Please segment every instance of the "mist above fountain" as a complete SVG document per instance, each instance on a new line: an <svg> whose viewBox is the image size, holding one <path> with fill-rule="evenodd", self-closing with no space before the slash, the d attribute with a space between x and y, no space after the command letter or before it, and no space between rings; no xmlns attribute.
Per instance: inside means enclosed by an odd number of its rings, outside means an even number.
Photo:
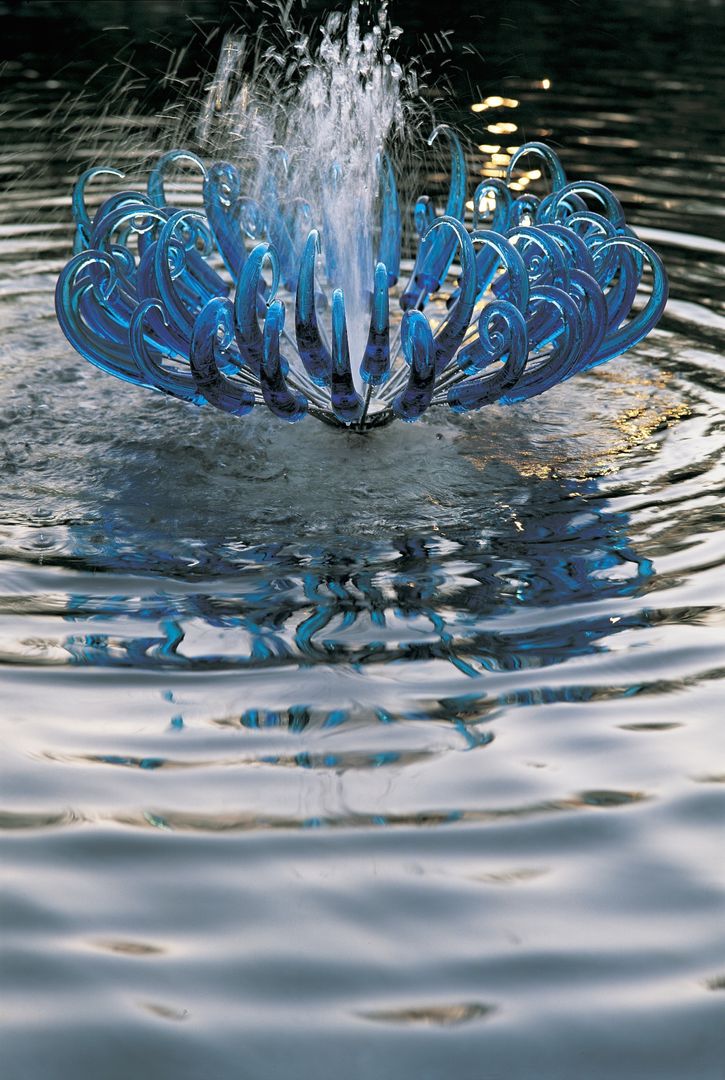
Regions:
<svg viewBox="0 0 725 1080"><path fill-rule="evenodd" d="M75 187L76 253L59 276L55 300L59 322L70 343L93 364L120 378L197 405L207 404L239 418L264 405L279 418L295 423L307 414L335 426L361 431L399 419L415 421L431 406L446 405L459 413L524 400L622 353L645 337L657 322L666 303L667 283L661 260L626 225L621 205L610 191L594 181L568 182L557 156L542 143L523 144L512 156L504 178L485 180L476 187L470 221L466 215L467 164L459 136L445 124L434 127L427 147L448 143L451 186L444 209L423 195L402 213L391 150L403 142L412 81L393 59L388 46L395 35L383 17L368 34L360 34L355 8L346 23L338 15L327 22L316 50L299 37L287 55L271 50L259 57L252 76L245 76L243 42L227 40L199 127L199 138L216 152L208 165L194 152L176 149L159 157L145 191L120 191L104 201L91 220L85 204L85 185L107 167L89 169ZM165 187L170 172L181 164L197 169L203 180L203 209L170 206ZM550 175L551 191L543 200L512 187L514 170L525 155L540 157ZM417 252L411 273L400 281L403 226L411 224ZM653 274L648 300L635 315L632 309L646 266Z"/></svg>

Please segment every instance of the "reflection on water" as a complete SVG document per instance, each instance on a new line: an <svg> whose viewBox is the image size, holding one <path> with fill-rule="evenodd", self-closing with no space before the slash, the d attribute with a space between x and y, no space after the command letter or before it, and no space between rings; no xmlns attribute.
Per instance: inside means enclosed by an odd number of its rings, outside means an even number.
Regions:
<svg viewBox="0 0 725 1080"><path fill-rule="evenodd" d="M5 868L2 1075L26 1077L180 1080L403 1077L721 1080L723 1055L722 697L725 674L722 199L724 163L715 142L724 79L717 52L723 5L611 5L606 18L586 0L564 17L550 6L494 5L480 25L463 3L450 54L471 76L460 104L472 138L472 171L496 170L524 137L557 144L571 176L601 177L623 198L629 219L666 257L673 295L661 328L631 355L520 407L491 409L485 418L438 417L359 439L309 425L293 431L254 419L239 425L115 384L80 361L63 342L52 318L52 286L68 249L67 198L72 177L124 132L111 157L136 164L139 136L156 129L140 108L101 114L90 90L78 102L70 128L45 119L86 72L77 51L55 80L32 45L3 72L4 143L0 168L10 187L0 210L0 313L4 352L0 380L0 727L4 744L0 842ZM80 36L77 5L63 30ZM522 190L544 183L528 169Z"/></svg>
<svg viewBox="0 0 725 1080"><path fill-rule="evenodd" d="M552 480L529 484L525 515L512 511L511 529L494 534L474 527L460 533L421 533L355 547L319 545L308 548L292 541L251 546L209 545L202 560L179 561L171 570L184 576L175 587L155 592L147 581L143 596L74 593L4 598L3 613L59 619L71 624L66 633L2 655L5 662L180 670L212 670L348 664L358 670L392 662L442 660L473 680L487 672L544 666L595 651L599 639L642 624L629 616L613 621L594 601L614 600L641 592L654 571L650 560L637 554L627 536L628 515L580 500L597 486L589 482L563 484ZM587 605L583 617L568 607L565 633L552 637L550 625L527 621L526 610L556 603ZM112 540L95 549L91 567L119 568L130 535L117 524L112 533L125 536L120 552ZM85 537L61 530L65 546L77 549L67 563L77 566ZM54 546L52 528L43 530L44 542L36 556L41 564ZM140 563L145 551L136 546L137 571L159 571L152 550L150 567Z"/></svg>

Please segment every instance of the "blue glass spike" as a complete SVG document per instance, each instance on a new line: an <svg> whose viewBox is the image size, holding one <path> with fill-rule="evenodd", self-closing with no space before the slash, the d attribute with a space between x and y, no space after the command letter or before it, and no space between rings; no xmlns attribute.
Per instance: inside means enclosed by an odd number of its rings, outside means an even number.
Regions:
<svg viewBox="0 0 725 1080"><path fill-rule="evenodd" d="M95 258L85 265L78 263L79 271L75 283L78 287L72 317L80 319L85 327L98 338L117 344L127 343L128 323L137 299L126 291L127 283L112 252L99 253L89 249L95 257L101 253L103 258ZM93 288L87 290L82 287L87 282L93 283Z"/></svg>
<svg viewBox="0 0 725 1080"><path fill-rule="evenodd" d="M164 186L165 175L173 165L179 162L189 163L199 170L203 178L206 176L206 167L200 158L192 152L184 149L173 149L160 157L149 176L147 188L150 199L156 205L160 207L169 205Z"/></svg>
<svg viewBox="0 0 725 1080"><path fill-rule="evenodd" d="M117 270L112 258L107 252L88 250L75 255L66 265L59 276L55 292L55 305L58 321L64 335L77 352L98 368L123 380L139 385L144 383L143 377L123 341L123 325L114 326L113 317L109 315L108 305L116 286Z"/></svg>
<svg viewBox="0 0 725 1080"><path fill-rule="evenodd" d="M322 211L324 246L324 259L327 278L333 281L337 276L337 267L339 259L339 254L335 240L336 232L332 217L338 197L343 177L342 168L338 162L333 162L325 172L322 183Z"/></svg>
<svg viewBox="0 0 725 1080"><path fill-rule="evenodd" d="M251 197L241 195L237 201L238 219L239 226L244 235L253 240L260 240L268 231L266 217L259 203Z"/></svg>
<svg viewBox="0 0 725 1080"><path fill-rule="evenodd" d="M413 273L400 297L399 303L402 310L419 309L424 307L434 283L429 281L431 289L425 289L416 277L415 267ZM421 240L436 220L435 206L429 196L423 195L417 199L414 209L414 225L418 236ZM419 252L416 262L417 269L420 256Z"/></svg>
<svg viewBox="0 0 725 1080"><path fill-rule="evenodd" d="M530 283L552 284L564 289L568 288L568 265L560 245L554 236L537 226L518 226L508 231L507 237L521 253L527 268ZM503 298L508 289L504 277L495 283L493 291Z"/></svg>
<svg viewBox="0 0 725 1080"><path fill-rule="evenodd" d="M619 229L603 216L591 211L579 211L568 217L565 229L568 233L574 233L582 239L593 258L594 267L593 274L599 285L605 292L607 315L606 321L607 333L616 330L632 308L641 277L643 262L640 254L623 246L614 246L601 251L603 240L619 235L635 235L625 226Z"/></svg>
<svg viewBox="0 0 725 1080"><path fill-rule="evenodd" d="M436 213L434 204L428 195L422 195L417 200L414 209L414 227L419 238L421 240L436 219Z"/></svg>
<svg viewBox="0 0 725 1080"><path fill-rule="evenodd" d="M533 141L522 144L513 154L506 169L505 181L508 185L511 181L514 170L521 159L526 156L535 156L541 158L547 166L550 174L552 191L557 192L564 188L567 182L565 173L557 154L544 143Z"/></svg>
<svg viewBox="0 0 725 1080"><path fill-rule="evenodd" d="M411 279L408 283L400 300L401 307L405 310L416 307L432 293L438 290L445 278L456 251L456 239L445 232L437 234L424 251L421 243ZM445 216L462 222L464 218L466 186L466 171L465 158L459 138L448 125L437 125L428 140L429 147L444 132L451 145L451 181Z"/></svg>
<svg viewBox="0 0 725 1080"><path fill-rule="evenodd" d="M524 313L528 304L529 280L526 265L520 252L508 238L490 230L476 230L470 235L473 244L490 253L494 261L494 273L501 264L505 272L497 281L493 291L505 291L507 300ZM479 281L476 288L480 287ZM499 280L502 284L498 285Z"/></svg>
<svg viewBox="0 0 725 1080"><path fill-rule="evenodd" d="M241 183L238 171L235 166L227 162L218 162L211 165L206 174L203 184L203 196L206 215L220 253L229 273L236 281L246 260L246 250L243 240L240 224L241 209L240 205Z"/></svg>
<svg viewBox="0 0 725 1080"><path fill-rule="evenodd" d="M124 179L124 173L107 166L97 166L83 172L74 185L72 196L72 213L76 228L76 233L74 243L74 254L90 246L90 219L85 200L85 190L88 183L96 177L102 175L109 175L120 179Z"/></svg>
<svg viewBox="0 0 725 1080"><path fill-rule="evenodd" d="M292 207L286 205L286 192L289 164L287 152L280 146L272 146L269 150L265 166L264 180L260 196L260 203L267 222L269 239L277 251L281 277L288 291L294 291L296 287L297 270L294 245L290 229L289 212Z"/></svg>
<svg viewBox="0 0 725 1080"><path fill-rule="evenodd" d="M380 385L388 379L390 372L389 322L389 302L388 287L389 275L386 267L381 261L375 267L373 301L370 328L368 340L360 367L360 375L365 382L372 386Z"/></svg>
<svg viewBox="0 0 725 1080"><path fill-rule="evenodd" d="M565 227L582 238L590 250L603 239L616 235L616 227L605 217L592 210L585 210L574 213L567 219Z"/></svg>
<svg viewBox="0 0 725 1080"><path fill-rule="evenodd" d="M494 178L480 182L474 194L472 222L474 233L478 230L483 216L482 203L493 196L494 204L492 219L488 227L490 231L498 234L505 233L510 226L511 210L513 201L510 190L502 180ZM483 246L476 254L477 280L477 298L483 296L491 284L499 262L496 252ZM449 308L459 299L460 287L455 288L446 302Z"/></svg>
<svg viewBox="0 0 725 1080"><path fill-rule="evenodd" d="M159 316L163 325L169 326L162 304L159 300L152 298L142 302L136 309L131 319L129 330L129 341L132 355L146 384L166 394L197 405L203 404L205 399L196 386L195 380L190 371L164 369L161 362L164 355L168 356L169 350L161 347L147 336L145 325L148 316L152 311Z"/></svg>
<svg viewBox="0 0 725 1080"><path fill-rule="evenodd" d="M137 207L140 213L144 207L153 205L148 196L142 192L131 190L123 190L112 194L99 205L89 226L91 238L99 224L106 216L111 214L120 207Z"/></svg>
<svg viewBox="0 0 725 1080"><path fill-rule="evenodd" d="M478 345L482 359L478 367L483 367L500 358L505 361L499 370L478 378L467 380L451 389L448 394L448 403L455 412L463 412L479 409L498 400L504 392L511 390L517 383L525 368L528 352L528 335L524 317L520 310L506 301L493 301L481 314L478 325Z"/></svg>
<svg viewBox="0 0 725 1080"><path fill-rule="evenodd" d="M509 286L508 290L509 296L508 301L494 300L485 306L479 320L479 333L475 339L461 348L456 357L456 361L461 370L472 375L502 355L505 350L505 338L501 337L501 346L498 352L492 353L483 345L487 342L488 322L500 309L506 315L508 305L512 305L525 317L528 308L530 288L525 266L522 257L514 246L507 239L489 231L477 231L471 235L472 243L484 245L495 254L497 261L503 263ZM555 317L553 322L555 327L559 321ZM501 303L507 305L499 309Z"/></svg>
<svg viewBox="0 0 725 1080"><path fill-rule="evenodd" d="M165 313L162 321L155 307L148 307L146 321L153 331L156 338L163 341L173 351L186 355L189 347L189 335L187 331L181 332L169 321ZM155 265L157 242L153 242L144 252L141 258L137 274L137 293L139 301L148 300L157 300L160 293L160 288L156 280Z"/></svg>
<svg viewBox="0 0 725 1080"><path fill-rule="evenodd" d="M505 269L499 280L506 283L506 299L524 313L528 304L528 293L529 285L527 268L521 252L508 238L487 230L476 229L471 235L471 242L491 251L496 259L496 265Z"/></svg>
<svg viewBox="0 0 725 1080"><path fill-rule="evenodd" d="M280 272L279 262L275 248L268 241L255 246L250 253L238 278L234 303L234 311L237 341L243 362L258 376L264 352L263 337L258 318L258 302L260 290L264 288L262 273L265 262L270 262L273 280L269 291L268 302L272 301L276 294L279 282Z"/></svg>
<svg viewBox="0 0 725 1080"><path fill-rule="evenodd" d="M328 386L330 382L332 360L328 350L322 341L317 320L315 305L315 267L316 257L320 250L319 232L313 229L309 234L302 255L297 285L295 312L295 330L298 353L309 376L316 385Z"/></svg>
<svg viewBox="0 0 725 1080"><path fill-rule="evenodd" d="M199 211L183 210L173 213L162 227L154 255L154 274L160 298L167 314L178 333L189 340L201 305L184 285L184 278L187 271L187 243L191 243L189 228L195 221L203 221L203 216Z"/></svg>
<svg viewBox="0 0 725 1080"><path fill-rule="evenodd" d="M594 258L594 275L602 289L606 289L617 272L620 264L622 254L628 254L624 248L611 249L602 257L597 257L596 250L602 240L617 235L617 228L606 218L594 211L579 211L567 218L566 228L581 238Z"/></svg>
<svg viewBox="0 0 725 1080"><path fill-rule="evenodd" d="M565 257L570 270L579 269L591 275L595 275L594 259L584 240L573 230L559 223L546 223L537 225L538 229L553 236Z"/></svg>
<svg viewBox="0 0 725 1080"><path fill-rule="evenodd" d="M403 290L400 300L400 305L403 311L409 311L413 308L425 308L429 295L438 284L430 280L427 284L419 278L418 271L420 263L420 247L418 252L412 276ZM435 221L435 207L432 200L426 195L420 195L413 212L413 220L418 237L422 240Z"/></svg>
<svg viewBox="0 0 725 1080"><path fill-rule="evenodd" d="M190 349L190 366L197 392L212 406L224 412L241 417L250 412L254 404L254 394L241 384L226 377L221 371L218 356L230 348L234 341L234 313L231 301L221 297L210 300L195 320Z"/></svg>
<svg viewBox="0 0 725 1080"><path fill-rule="evenodd" d="M659 256L645 243L634 236L622 235L604 240L597 250L601 256L613 249L621 247L634 252L650 265L653 277L651 292L645 307L625 323L608 336L586 368L594 367L611 359L640 342L654 327L661 317L667 302L668 294L668 284L666 272Z"/></svg>
<svg viewBox="0 0 725 1080"><path fill-rule="evenodd" d="M287 215L288 228L294 251L295 285L298 279L303 250L308 236L313 224L314 214L311 204L304 198L296 196L289 200Z"/></svg>
<svg viewBox="0 0 725 1080"><path fill-rule="evenodd" d="M603 259L608 260L616 254L613 271L608 271L605 298L607 309L607 332L612 333L618 328L631 311L641 280L644 265L638 254L620 245L604 250ZM612 285L612 277L616 278ZM627 230L626 235L631 235ZM597 261L595 254L595 266Z"/></svg>
<svg viewBox="0 0 725 1080"><path fill-rule="evenodd" d="M400 267L401 247L401 218L397 187L394 172L388 155L382 152L377 159L380 182L381 212L381 228L378 261L386 266L388 288L394 286L398 279Z"/></svg>
<svg viewBox="0 0 725 1080"><path fill-rule="evenodd" d="M116 284L112 294L113 303L117 306L121 300L133 307L137 297L138 271L134 254L121 243L114 243L110 242L105 244L103 249L113 259L117 272Z"/></svg>
<svg viewBox="0 0 725 1080"><path fill-rule="evenodd" d="M187 264L189 271L189 277L199 295L205 302L212 297L229 294L230 288L226 281L211 267L201 253L196 250L187 251Z"/></svg>
<svg viewBox="0 0 725 1080"><path fill-rule="evenodd" d="M507 404L527 399L542 393L557 383L567 378L575 371L581 356L583 343L583 331L582 318L577 304L563 289L549 285L537 285L530 291L530 306L532 314L527 323L530 348L536 347L531 330L532 323L537 323L537 307L551 307L561 325L561 331L556 335L552 349L538 357L531 357L523 374L512 389L501 397L501 402Z"/></svg>
<svg viewBox="0 0 725 1080"><path fill-rule="evenodd" d="M456 246L460 246L461 272L459 283L459 296L435 334L435 367L437 376L441 374L461 344L472 318L477 294L477 274L475 253L470 235L460 221L451 217L445 216L436 220L423 239L420 250L422 256L428 245L437 244L437 233L452 233L454 255Z"/></svg>
<svg viewBox="0 0 725 1080"><path fill-rule="evenodd" d="M137 235L137 244L139 257L143 256L150 246L154 245L157 241L161 225L160 221L155 223L153 227L142 232ZM160 214L164 215L168 218L170 211L166 208L157 208Z"/></svg>
<svg viewBox="0 0 725 1080"><path fill-rule="evenodd" d="M493 216L488 227L493 231L503 234L509 227L509 222L513 198L510 190L502 180L495 178L482 181L477 187L473 199L473 207L472 224L474 230L478 229L482 223L483 214L482 203L493 196L494 202Z"/></svg>
<svg viewBox="0 0 725 1080"><path fill-rule="evenodd" d="M449 125L440 124L433 131L427 140L428 146L432 146L440 134L444 134L449 139L451 150L451 174L449 194L444 216L455 218L463 222L464 216L467 173L464 153L459 139L456 133Z"/></svg>
<svg viewBox="0 0 725 1080"><path fill-rule="evenodd" d="M166 239L169 266L177 291L185 306L195 313L213 296L229 294L229 286L209 265L204 257L211 252L211 238L204 222L200 217L190 217L188 213L184 213L173 230L174 236ZM161 285L156 283L156 266L149 261L148 251L158 251L157 243L150 230L142 234L145 243L138 242L141 259L137 279L140 295L149 297L161 295ZM171 215L167 207L159 213ZM140 278L143 273L143 286Z"/></svg>
<svg viewBox="0 0 725 1080"><path fill-rule="evenodd" d="M146 196L140 195L138 201L122 200L119 205L114 203L109 211L93 221L91 229L91 246L97 250L105 250L111 243L113 234L130 226L132 232L140 234L151 232L160 224L164 225L168 216L160 209L152 206Z"/></svg>
<svg viewBox="0 0 725 1080"><path fill-rule="evenodd" d="M263 344L263 357L260 369L260 381L264 400L270 410L278 417L291 423L299 421L306 415L308 404L304 396L288 387L283 370L283 361L280 355L280 338L284 326L285 310L281 301L273 300L269 307L264 325Z"/></svg>
<svg viewBox="0 0 725 1080"><path fill-rule="evenodd" d="M510 212L510 227L513 228L522 224L532 224L536 222L540 205L542 200L537 196L532 193L525 193L513 201Z"/></svg>
<svg viewBox="0 0 725 1080"><path fill-rule="evenodd" d="M351 371L344 297L341 289L335 289L332 296L332 358L331 381L331 401L334 414L342 423L350 424L361 418L364 407L362 399L356 391Z"/></svg>
<svg viewBox="0 0 725 1080"><path fill-rule="evenodd" d="M603 185L595 181L584 180L570 183L557 191L547 210L546 218L550 221L557 221L561 215L565 217L570 213L576 212L582 208L575 206L572 210L569 195L588 196L596 200L604 208L604 216L618 229L623 227L625 223L624 213L621 204L614 194Z"/></svg>
<svg viewBox="0 0 725 1080"><path fill-rule="evenodd" d="M587 204L580 196L573 191L569 191L559 200L559 192L552 192L539 203L535 216L537 225L553 221L563 222L574 213L587 210Z"/></svg>
<svg viewBox="0 0 725 1080"><path fill-rule="evenodd" d="M436 374L434 338L428 320L422 312L410 311L405 313L401 327L401 343L405 359L410 366L410 371L406 387L396 396L392 404L392 411L397 417L408 422L416 421L430 405L435 387Z"/></svg>
<svg viewBox="0 0 725 1080"><path fill-rule="evenodd" d="M584 270L575 269L570 272L571 293L578 305L582 316L583 332L582 352L577 367L577 371L587 367L590 361L595 357L604 341L608 327L608 312L606 300L602 290L595 278Z"/></svg>

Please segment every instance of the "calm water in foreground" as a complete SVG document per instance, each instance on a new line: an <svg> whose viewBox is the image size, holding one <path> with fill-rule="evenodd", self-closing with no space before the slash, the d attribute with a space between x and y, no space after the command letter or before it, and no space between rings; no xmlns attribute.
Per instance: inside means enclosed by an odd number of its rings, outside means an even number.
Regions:
<svg viewBox="0 0 725 1080"><path fill-rule="evenodd" d="M543 137L559 147L570 176L597 176L620 194L634 227L664 255L673 295L660 329L633 353L524 406L391 428L361 440L307 423L291 431L265 417L240 423L125 387L85 365L64 342L54 320L51 290L69 248L69 186L86 164L125 157L78 138L64 145L43 113L72 87L34 70L31 58L5 69L2 176L12 183L0 206L0 477L0 731L2 739L0 854L4 871L1 1067L5 1080L442 1080L721 1080L725 1075L725 470L723 69L718 49L725 23L721 5L646 5L640 22L580 36L558 24L531 45L530 73L485 86L518 99L517 133L494 138L486 127L512 114L480 115L481 143Z"/></svg>

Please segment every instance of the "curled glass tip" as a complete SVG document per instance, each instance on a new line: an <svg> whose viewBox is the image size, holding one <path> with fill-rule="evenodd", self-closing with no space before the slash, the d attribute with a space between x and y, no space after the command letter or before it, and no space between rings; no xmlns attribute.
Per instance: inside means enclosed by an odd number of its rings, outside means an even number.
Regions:
<svg viewBox="0 0 725 1080"><path fill-rule="evenodd" d="M63 334L85 359L109 374L197 406L208 405L238 419L262 408L281 420L294 423L309 415L332 426L363 432L399 419L411 423L440 405L461 413L523 401L617 356L640 342L656 325L667 303L667 277L660 257L631 231L618 198L597 180L568 181L556 153L541 142L525 143L513 155L505 178L484 180L475 190L468 218L466 162L459 138L451 128L439 126L428 141L444 140L450 152L450 185L445 207L423 194L411 206L417 249L401 285L401 247L405 250L398 185L389 155L380 152L374 163L379 189L377 222L350 218L348 250L330 224L346 174L335 161L322 171L322 212L316 221L315 202L292 195L293 166L282 148L276 148L260 185L245 191L244 173L231 162L204 162L193 152L175 149L159 157L143 191L121 188L90 215L85 188L99 175L124 179L118 170L102 165L83 172L73 190L74 254L60 274L56 289L56 312ZM552 189L544 198L518 193L512 175L523 159L538 159ZM194 208L167 204L167 179L178 168L201 190ZM342 290L341 267L360 288ZM644 302L634 308L642 281Z"/></svg>

